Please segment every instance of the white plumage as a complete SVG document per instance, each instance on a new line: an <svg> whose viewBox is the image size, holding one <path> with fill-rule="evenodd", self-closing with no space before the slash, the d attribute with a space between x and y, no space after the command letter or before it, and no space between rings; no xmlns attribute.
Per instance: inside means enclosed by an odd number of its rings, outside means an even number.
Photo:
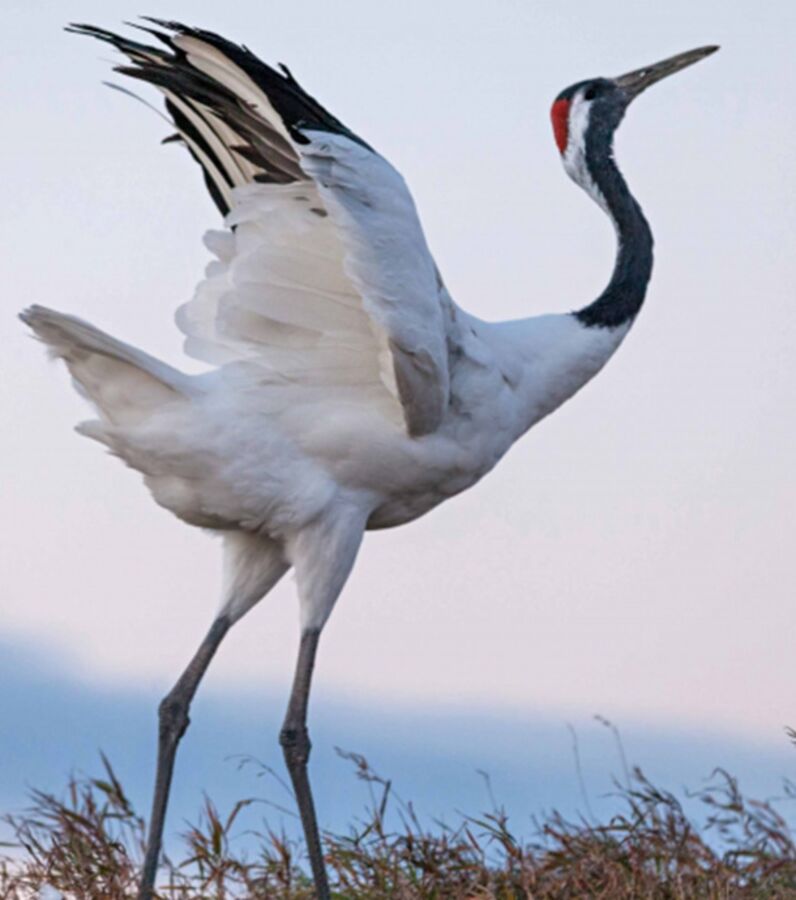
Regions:
<svg viewBox="0 0 796 900"><path fill-rule="evenodd" d="M354 530L404 524L478 481L528 428L567 399L602 367L628 329L588 329L567 313L491 325L476 319L455 306L439 277L403 178L381 156L344 136L307 131L308 143L292 143L305 180L284 184L244 184L230 188L226 231L208 231L204 242L215 256L193 298L176 312L188 354L218 366L212 373L187 376L71 317L33 306L23 317L66 365L101 417L80 426L81 432L102 442L143 476L156 501L190 524L266 538L292 563L289 548L312 522L344 518ZM301 591L304 624L322 625L335 598L322 603ZM226 567L261 569L256 554L240 554L237 536ZM229 575L230 590L224 601L238 615L247 608L231 588L240 581L257 581L247 572Z"/></svg>

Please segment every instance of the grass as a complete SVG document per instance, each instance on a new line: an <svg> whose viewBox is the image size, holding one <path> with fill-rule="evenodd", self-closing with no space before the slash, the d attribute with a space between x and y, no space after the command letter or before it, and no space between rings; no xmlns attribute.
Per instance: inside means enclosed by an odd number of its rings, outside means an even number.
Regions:
<svg viewBox="0 0 796 900"><path fill-rule="evenodd" d="M371 788L371 801L362 820L353 824L347 834L324 834L324 845L334 897L355 900L520 900L556 898L608 898L612 900L718 898L796 898L796 846L792 831L775 802L748 800L728 773L718 769L709 785L689 797L702 803L705 813L696 823L673 794L654 786L637 767L629 771L623 784L616 785L619 812L603 824L586 817L572 821L554 813L536 822L534 838L522 840L512 834L507 817L498 806L479 816L462 816L454 827L422 824L410 804L395 796L390 782L378 776L361 756L344 754ZM43 895L80 900L115 900L134 896L138 867L143 857L145 823L133 808L109 762L103 757L103 777L72 778L61 797L34 790L28 811L4 817L15 839L0 848L0 896L5 900L29 900ZM163 900L310 900L313 896L301 844L267 828L248 841L247 850L238 849L239 814L255 800L242 800L223 816L208 798L198 821L183 833L178 856L164 861L157 896ZM784 800L793 800L796 791L786 782Z"/></svg>

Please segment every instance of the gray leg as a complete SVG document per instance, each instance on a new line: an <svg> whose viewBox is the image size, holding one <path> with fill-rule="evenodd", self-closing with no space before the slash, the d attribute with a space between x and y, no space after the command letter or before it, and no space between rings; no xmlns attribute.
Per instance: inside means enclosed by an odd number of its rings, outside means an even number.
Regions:
<svg viewBox="0 0 796 900"><path fill-rule="evenodd" d="M280 741L298 805L317 893L318 900L329 900L330 896L317 822L307 769L307 765L311 747L306 722L311 679L320 632L320 629L306 629L302 634L297 665L287 712L280 735Z"/></svg>
<svg viewBox="0 0 796 900"><path fill-rule="evenodd" d="M154 885L161 846L165 815L177 746L189 723L188 712L191 701L208 666L228 630L277 583L288 567L280 544L265 536L230 531L224 537L225 598L220 612L194 657L174 687L164 699L159 708L160 723L156 783L146 852L138 900L153 900Z"/></svg>
<svg viewBox="0 0 796 900"><path fill-rule="evenodd" d="M331 511L318 517L286 543L286 554L296 571L302 624L300 649L289 703L280 738L300 813L318 900L331 900L307 769L310 745L306 722L310 685L320 633L351 570L361 541L369 512L368 508L349 503L342 494Z"/></svg>
<svg viewBox="0 0 796 900"><path fill-rule="evenodd" d="M165 816L177 747L189 724L188 712L191 701L210 662L231 625L230 619L223 615L216 619L192 660L173 688L162 701L159 708L159 741L155 789L145 858L138 896L138 900L153 900L155 879L160 853Z"/></svg>

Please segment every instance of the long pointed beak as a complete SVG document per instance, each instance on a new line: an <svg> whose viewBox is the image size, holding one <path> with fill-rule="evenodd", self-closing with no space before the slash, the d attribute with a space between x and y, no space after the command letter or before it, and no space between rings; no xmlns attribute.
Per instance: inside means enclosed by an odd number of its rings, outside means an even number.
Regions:
<svg viewBox="0 0 796 900"><path fill-rule="evenodd" d="M712 54L718 50L718 46L710 45L681 53L654 64L627 73L614 79L615 83L623 89L631 100L651 85L664 78L679 71L684 68L693 64Z"/></svg>

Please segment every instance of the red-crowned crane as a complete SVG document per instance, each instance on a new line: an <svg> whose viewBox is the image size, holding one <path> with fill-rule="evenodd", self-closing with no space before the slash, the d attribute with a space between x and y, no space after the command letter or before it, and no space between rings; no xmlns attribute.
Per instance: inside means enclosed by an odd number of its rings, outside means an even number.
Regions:
<svg viewBox="0 0 796 900"><path fill-rule="evenodd" d="M618 250L611 280L597 299L577 311L491 324L466 313L452 301L428 249L412 198L401 176L386 160L306 93L286 68L276 71L243 48L214 33L152 18L143 29L160 42L154 47L91 26L75 25L71 30L109 42L130 59L118 71L159 87L180 140L199 164L226 229L207 233L204 241L215 257L191 300L176 313L187 353L216 367L206 374L189 376L76 318L34 305L21 316L68 370L99 416L78 427L141 473L155 501L189 524L218 531L223 539L225 582L220 608L196 654L160 706L156 783L139 899L151 900L175 756L197 686L226 632L292 568L296 573L301 623L297 666L280 740L295 792L318 898L330 898L308 773L307 711L311 677L321 631L351 570L365 530L406 524L477 482L530 427L564 403L603 367L628 333L643 302L652 266L652 234L612 157L612 138L630 102L651 84L713 53L717 47L698 48L616 78L585 80L565 89L552 104L553 131L566 172L607 213L618 233Z"/></svg>

